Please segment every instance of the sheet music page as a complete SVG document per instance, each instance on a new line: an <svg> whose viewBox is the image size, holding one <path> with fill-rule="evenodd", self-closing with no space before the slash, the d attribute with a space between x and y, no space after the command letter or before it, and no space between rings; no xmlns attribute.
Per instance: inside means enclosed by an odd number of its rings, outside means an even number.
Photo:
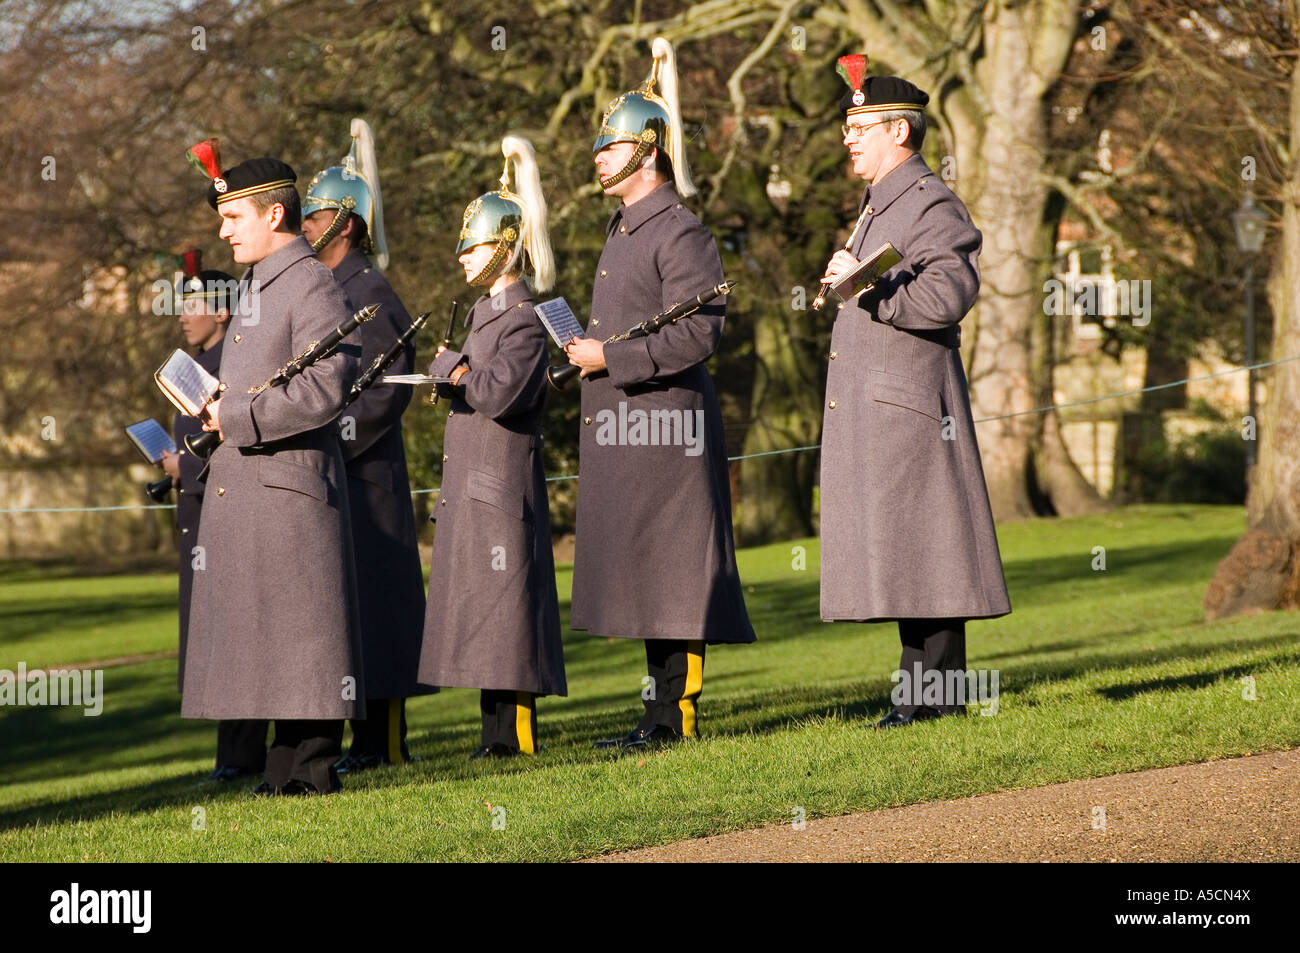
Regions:
<svg viewBox="0 0 1300 953"><path fill-rule="evenodd" d="M208 372L183 350L177 349L163 366L155 374L155 379L163 393L187 416L198 416L204 406L219 388L219 381Z"/></svg>
<svg viewBox="0 0 1300 953"><path fill-rule="evenodd" d="M869 285L878 280L882 274L901 261L901 257L891 243L887 242L872 254L861 261L858 266L834 283L832 290L845 301L854 297Z"/></svg>
<svg viewBox="0 0 1300 953"><path fill-rule="evenodd" d="M161 461L164 452L175 453L178 449L172 438L155 419L150 418L125 427L126 433L144 457L150 462L155 464Z"/></svg>
<svg viewBox="0 0 1300 953"><path fill-rule="evenodd" d="M536 312L557 346L562 350L575 336L585 337L585 331L564 298L560 297L535 305Z"/></svg>

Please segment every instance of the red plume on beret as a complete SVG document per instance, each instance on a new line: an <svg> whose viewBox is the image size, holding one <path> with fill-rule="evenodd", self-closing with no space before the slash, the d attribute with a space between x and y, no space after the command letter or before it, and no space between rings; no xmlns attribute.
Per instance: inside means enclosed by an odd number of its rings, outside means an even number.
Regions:
<svg viewBox="0 0 1300 953"><path fill-rule="evenodd" d="M219 145L219 139L214 138L203 141L189 148L186 153L186 157L190 163L210 178L213 182L218 183L218 191L223 191L224 181L221 176Z"/></svg>
<svg viewBox="0 0 1300 953"><path fill-rule="evenodd" d="M864 54L853 54L839 57L837 61L837 72L851 89L855 91L861 90L868 65L868 56Z"/></svg>
<svg viewBox="0 0 1300 953"><path fill-rule="evenodd" d="M198 276L201 270L201 249L196 248L184 252L182 256L182 267L185 277L191 277Z"/></svg>

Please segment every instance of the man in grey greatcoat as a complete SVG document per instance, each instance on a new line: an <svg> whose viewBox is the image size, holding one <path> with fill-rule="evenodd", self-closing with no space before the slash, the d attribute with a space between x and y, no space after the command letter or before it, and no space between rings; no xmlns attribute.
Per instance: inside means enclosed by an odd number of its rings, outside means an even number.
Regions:
<svg viewBox="0 0 1300 953"><path fill-rule="evenodd" d="M178 691L183 691L190 607L204 487L201 477L207 461L185 449L184 438L202 433L202 421L178 412L174 418L173 437L179 451L174 454L164 453L162 465L175 484L179 558L179 622ZM187 344L196 348L195 361L212 375L218 375L226 329L233 313L237 313L237 280L222 271L202 270L179 283L178 296L181 306L180 322ZM232 719L218 722L216 764L208 780L227 782L244 776L261 774L265 769L267 722L254 719Z"/></svg>
<svg viewBox="0 0 1300 953"><path fill-rule="evenodd" d="M429 692L416 684L425 612L425 596L403 439L402 416L412 398L412 388L376 382L344 409L339 422L345 461L354 554L356 563L367 717L351 720L352 742L348 753L335 767L340 774L409 761L405 699ZM370 126L360 119L352 120L353 147L343 164L320 171L310 182L303 205L303 232L356 308L373 303L381 305L377 315L357 329L363 372L411 326L410 316L381 270L389 264ZM414 369L415 344L412 340L385 373L408 374Z"/></svg>
<svg viewBox="0 0 1300 953"><path fill-rule="evenodd" d="M597 267L587 334L566 346L571 363L583 368L582 417L571 627L591 634L645 640L648 677L643 683L644 716L626 736L597 742L597 748L627 749L696 737L705 644L755 642L736 566L726 451L720 409L706 362L718 345L726 316L722 298L656 333L638 339L601 343L675 304L690 299L723 280L720 256L711 232L680 201L694 191L686 164L671 45L661 38L654 41L655 66L644 85L609 104L593 151L603 191L622 200L607 225L607 240Z"/></svg>
<svg viewBox="0 0 1300 953"><path fill-rule="evenodd" d="M842 101L847 117L844 139L856 175L868 181L851 247L832 257L822 281L836 281L889 241L903 258L869 290L839 306L832 335L825 400L821 468L821 618L826 621L897 621L903 650L889 712L876 726L886 728L965 711L965 621L1009 614L1010 606L978 448L960 352L960 322L974 304L979 286L977 261L982 239L961 201L935 177L918 153L925 131L926 93L897 77L863 77L866 57L842 57L841 69L851 88Z"/></svg>
<svg viewBox="0 0 1300 953"><path fill-rule="evenodd" d="M252 159L213 177L207 200L222 216L221 236L230 242L234 260L250 266L241 279L239 312L228 331L220 369L223 394L206 408L204 429L218 431L223 441L210 457L199 543L204 559L195 576L182 714L194 718L261 718L274 720L274 737L258 794L316 794L340 787L333 765L339 757L344 719L364 714L363 677L344 463L335 420L358 371L358 348L346 342L282 386L259 389L277 370L346 321L351 312L346 295L300 233L300 207L292 169L278 159Z"/></svg>

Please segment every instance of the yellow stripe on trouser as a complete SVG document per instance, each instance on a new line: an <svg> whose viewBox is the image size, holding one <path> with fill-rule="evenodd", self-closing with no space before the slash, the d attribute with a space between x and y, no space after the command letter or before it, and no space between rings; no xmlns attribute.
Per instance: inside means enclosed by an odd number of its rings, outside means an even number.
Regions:
<svg viewBox="0 0 1300 953"><path fill-rule="evenodd" d="M535 754L535 742L533 730L534 696L527 692L516 692L516 731L520 753Z"/></svg>
<svg viewBox="0 0 1300 953"><path fill-rule="evenodd" d="M401 747L400 729L404 699L398 698L389 699L388 724L388 759L391 764L400 764L404 763Z"/></svg>
<svg viewBox="0 0 1300 953"><path fill-rule="evenodd" d="M682 737L695 737L697 710L696 702L702 691L703 641L692 641L687 643L687 670L683 696L678 703L682 714Z"/></svg>

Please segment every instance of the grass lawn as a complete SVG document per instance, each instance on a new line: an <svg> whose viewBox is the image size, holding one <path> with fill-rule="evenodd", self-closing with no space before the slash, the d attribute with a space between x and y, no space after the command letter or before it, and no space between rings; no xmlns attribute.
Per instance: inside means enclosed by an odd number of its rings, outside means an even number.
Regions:
<svg viewBox="0 0 1300 953"><path fill-rule="evenodd" d="M592 751L592 740L624 733L637 719L644 658L640 644L570 634L565 647L571 696L538 703L543 754L495 764L465 760L478 741L477 692L456 689L410 702L411 747L423 760L346 780L344 793L327 798L253 800L248 785L205 784L215 748L214 726L180 719L173 658L105 669L103 715L85 718L79 709L7 708L0 712L0 860L559 860L790 820L796 808L816 817L1300 746L1300 614L1278 612L1205 625L1199 602L1215 565L1244 528L1239 507L1153 506L1120 509L1102 517L1031 521L1003 526L1000 537L1014 611L1009 617L968 625L968 666L1000 671L999 712L876 734L866 726L885 712L899 648L894 625L827 625L818 621L817 541L744 550L739 562L759 643L709 648L701 709L702 740L633 758ZM175 579L167 574L79 578L20 565L0 570L0 669L155 653L175 648ZM560 567L561 600L570 592L570 567ZM1097 546L1105 547L1106 569L1092 569ZM1080 828L1089 825L1091 804L1079 804ZM1254 679L1255 700L1243 698L1248 675Z"/></svg>

